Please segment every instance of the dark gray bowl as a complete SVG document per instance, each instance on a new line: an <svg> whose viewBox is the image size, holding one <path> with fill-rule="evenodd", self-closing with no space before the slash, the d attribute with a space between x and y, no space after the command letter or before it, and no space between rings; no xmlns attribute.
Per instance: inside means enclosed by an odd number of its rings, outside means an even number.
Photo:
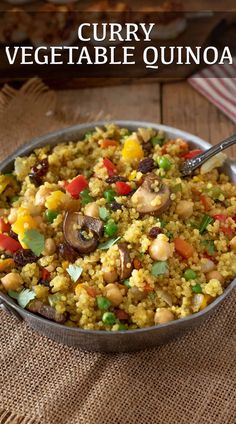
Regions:
<svg viewBox="0 0 236 424"><path fill-rule="evenodd" d="M142 329L126 331L113 332L85 330L77 328L69 328L47 320L19 307L11 298L0 292L0 300L4 309L13 314L19 319L23 319L34 329L52 339L65 344L91 351L116 352L126 352L133 351L155 346L166 342L201 324L205 320L236 286L236 279L234 279L226 289L224 293L203 310L188 317L165 324ZM103 126L105 121L101 121L76 126L43 136L34 140L30 143L19 149L0 164L0 172L6 172L12 170L14 159L18 156L28 155L34 149L48 144L55 145L62 142L73 141L80 139L84 133L91 130L96 126ZM152 123L129 121L114 121L117 125L135 130L139 127L151 127L158 130L164 130L170 137L175 138L180 137L189 141L192 147L196 147L206 149L210 147L208 143L195 136L177 129ZM225 170L230 176L232 180L236 182L236 166L232 161L228 160L225 165Z"/></svg>

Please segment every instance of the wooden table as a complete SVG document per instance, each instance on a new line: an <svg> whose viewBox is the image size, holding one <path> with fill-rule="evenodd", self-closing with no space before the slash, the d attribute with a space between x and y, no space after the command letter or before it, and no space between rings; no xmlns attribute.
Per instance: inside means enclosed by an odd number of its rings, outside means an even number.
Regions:
<svg viewBox="0 0 236 424"><path fill-rule="evenodd" d="M213 144L217 143L226 137L236 132L236 125L207 100L192 88L186 81L182 82L164 83L153 82L152 84L132 82L130 85L121 85L109 87L104 87L88 88L76 90L67 90L58 92L60 102L74 108L80 107L83 114L89 112L95 115L102 111L105 117L109 116L112 119L125 119L142 120L170 125L195 134ZM228 155L233 156L236 160L236 145L227 151Z"/></svg>

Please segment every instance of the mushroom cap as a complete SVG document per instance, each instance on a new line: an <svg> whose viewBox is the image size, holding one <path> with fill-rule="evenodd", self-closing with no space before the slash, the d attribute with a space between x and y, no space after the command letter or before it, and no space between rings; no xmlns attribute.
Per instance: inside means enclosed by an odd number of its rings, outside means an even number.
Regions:
<svg viewBox="0 0 236 424"><path fill-rule="evenodd" d="M101 237L103 233L103 222L99 219L94 218L89 216L83 215L77 212L67 212L67 213L64 219L63 228L64 236L67 243L72 247L82 254L87 254L92 252L96 250L98 244ZM88 237L83 233L86 232L92 233L91 238L88 234Z"/></svg>
<svg viewBox="0 0 236 424"><path fill-rule="evenodd" d="M153 215L157 216L164 212L169 207L171 202L170 197L170 192L169 188L161 179L161 178L154 173L148 173L144 179L142 184L136 191L131 198L131 201L135 207L138 212L145 214L147 213ZM153 189L153 185L159 184L159 190L157 193Z"/></svg>
<svg viewBox="0 0 236 424"><path fill-rule="evenodd" d="M118 244L119 253L120 253L121 270L120 279L123 280L129 278L132 272L131 259L127 243L123 242ZM126 266L130 263L130 267Z"/></svg>

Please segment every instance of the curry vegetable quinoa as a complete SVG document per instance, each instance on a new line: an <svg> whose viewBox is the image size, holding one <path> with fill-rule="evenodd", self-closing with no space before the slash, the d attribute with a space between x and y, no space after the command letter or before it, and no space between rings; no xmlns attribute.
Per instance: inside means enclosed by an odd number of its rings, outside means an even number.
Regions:
<svg viewBox="0 0 236 424"><path fill-rule="evenodd" d="M127 330L162 324L200 311L222 293L227 284L236 276L236 187L221 170L222 157L214 158L206 163L192 177L181 178L180 167L184 160L199 154L199 150L192 150L186 141L181 139L169 140L164 133L141 127L135 133L110 124L86 134L81 141L36 149L30 156L16 159L13 173L0 176L0 289L16 300L20 306L51 320L70 326L98 330Z"/></svg>

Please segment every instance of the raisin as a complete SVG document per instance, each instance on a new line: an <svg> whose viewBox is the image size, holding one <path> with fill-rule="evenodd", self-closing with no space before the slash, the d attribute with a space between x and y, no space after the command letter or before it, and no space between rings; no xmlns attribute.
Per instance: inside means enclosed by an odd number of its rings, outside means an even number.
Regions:
<svg viewBox="0 0 236 424"><path fill-rule="evenodd" d="M122 182L126 182L127 180L128 179L122 176L116 175L113 176L109 177L106 180L107 183L110 184L121 181Z"/></svg>
<svg viewBox="0 0 236 424"><path fill-rule="evenodd" d="M115 200L111 202L110 205L111 210L114 211L120 210L122 209L122 205L116 201Z"/></svg>
<svg viewBox="0 0 236 424"><path fill-rule="evenodd" d="M38 284L44 285L44 286L49 288L50 286L50 282L47 280L43 280L45 279L41 278L38 280Z"/></svg>
<svg viewBox="0 0 236 424"><path fill-rule="evenodd" d="M74 262L79 256L78 252L70 246L70 245L66 243L63 243L59 245L59 253L62 257L70 262Z"/></svg>
<svg viewBox="0 0 236 424"><path fill-rule="evenodd" d="M9 236L13 239L17 241L18 241L18 235L11 229L9 233Z"/></svg>
<svg viewBox="0 0 236 424"><path fill-rule="evenodd" d="M150 236L148 237L155 239L158 235L162 233L162 229L158 227L155 227L151 228L148 235Z"/></svg>
<svg viewBox="0 0 236 424"><path fill-rule="evenodd" d="M145 153L148 155L152 152L153 147L150 141L149 142L143 143L142 142L142 147Z"/></svg>
<svg viewBox="0 0 236 424"><path fill-rule="evenodd" d="M29 177L32 183L36 186L37 186L41 185L42 181L42 179L47 173L49 168L48 159L43 159L43 160L39 162L32 168L30 174L29 172Z"/></svg>
<svg viewBox="0 0 236 424"><path fill-rule="evenodd" d="M138 171L144 174L151 172L155 167L155 164L153 158L149 157L140 161L138 167Z"/></svg>
<svg viewBox="0 0 236 424"><path fill-rule="evenodd" d="M38 259L38 257L29 249L21 249L23 250L19 250L13 254L13 258L15 263L19 266L23 266L27 264L36 262Z"/></svg>

